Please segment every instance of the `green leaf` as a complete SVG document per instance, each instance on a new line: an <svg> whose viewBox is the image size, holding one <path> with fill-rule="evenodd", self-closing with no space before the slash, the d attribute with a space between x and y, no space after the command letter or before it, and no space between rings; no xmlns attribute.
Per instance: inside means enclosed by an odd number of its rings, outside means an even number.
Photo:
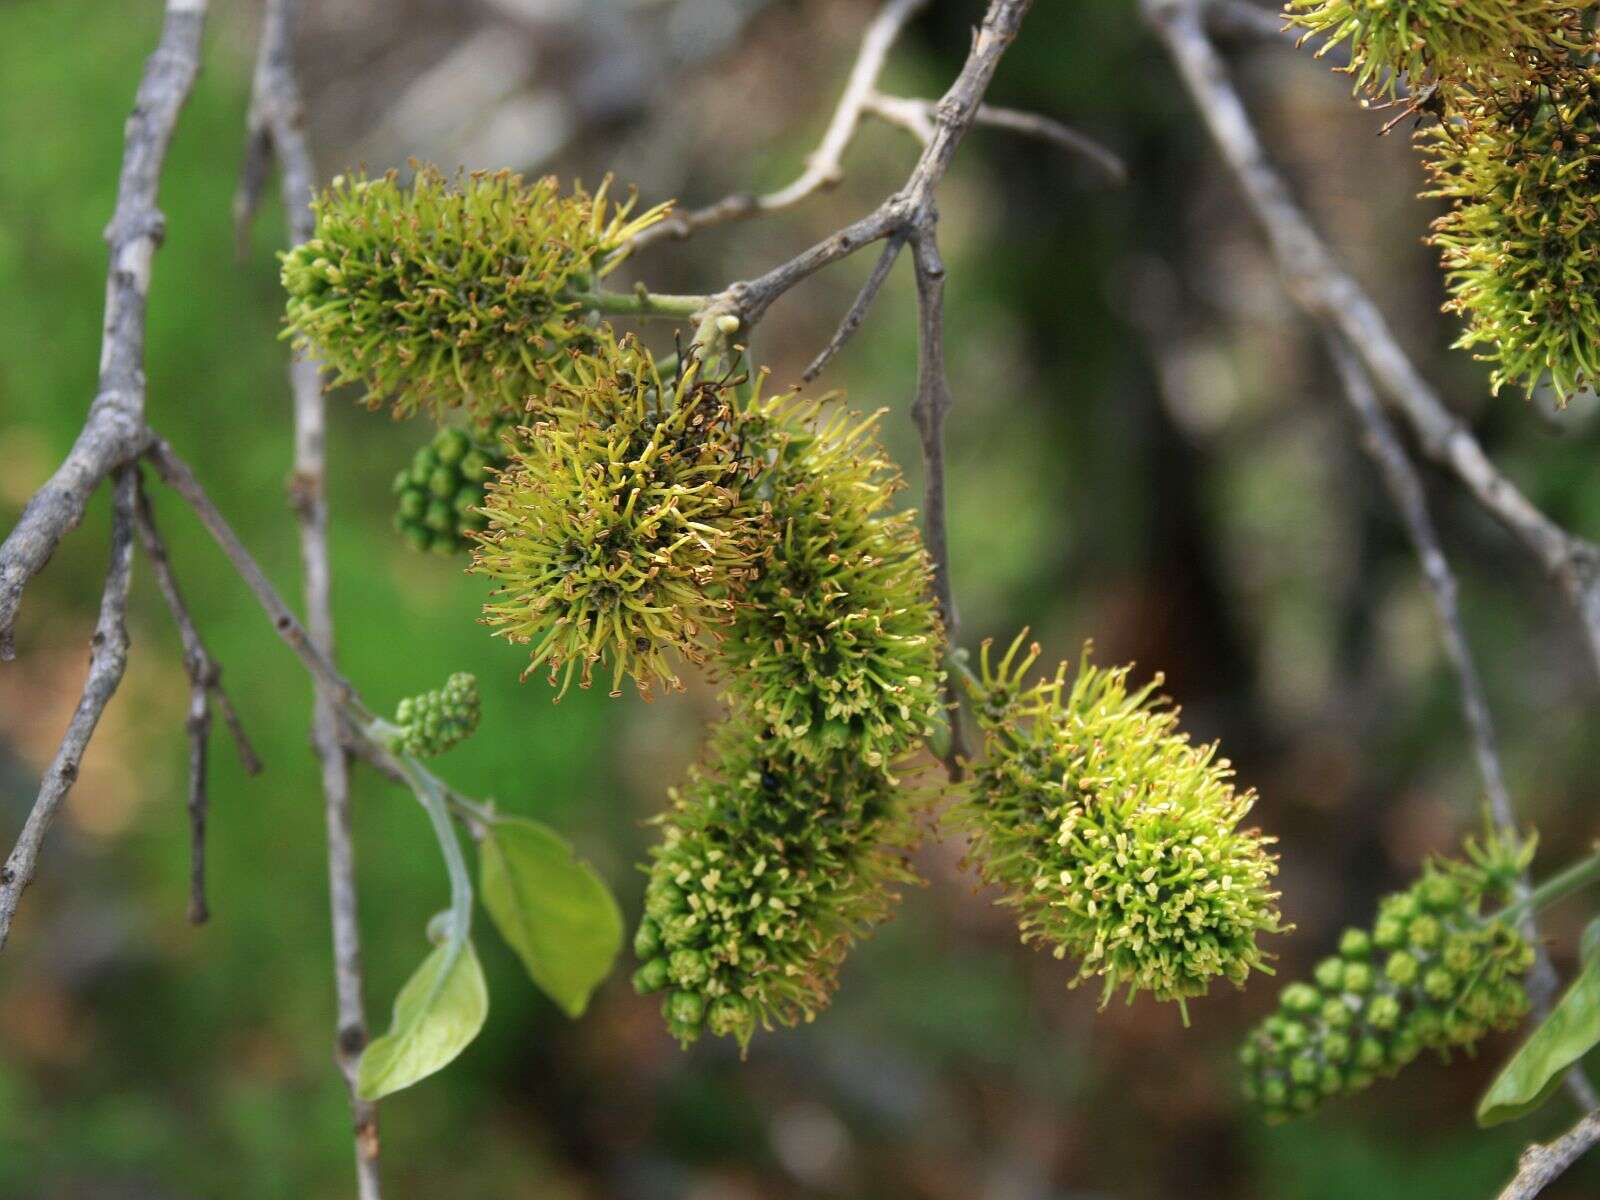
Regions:
<svg viewBox="0 0 1600 1200"><path fill-rule="evenodd" d="M1597 916L1587 924L1582 934L1580 944L1580 964L1586 967L1596 956L1600 949L1600 916Z"/></svg>
<svg viewBox="0 0 1600 1200"><path fill-rule="evenodd" d="M487 1018L488 994L483 972L470 941L461 941L456 955L451 941L435 948L402 988L396 999L390 1031L367 1045L358 1065L357 1091L364 1100L375 1100L414 1084L452 1062L478 1034Z"/></svg>
<svg viewBox="0 0 1600 1200"><path fill-rule="evenodd" d="M616 901L593 868L574 856L568 843L545 825L527 819L501 818L492 825L480 846L481 863L480 882L483 903L497 927L524 964L534 982L572 1018L581 1016L595 987L609 973L623 938L623 919Z"/></svg>
<svg viewBox="0 0 1600 1200"><path fill-rule="evenodd" d="M1522 1117L1538 1108L1558 1088L1563 1071L1600 1042L1600 958L1590 958L1562 999L1511 1058L1480 1101L1476 1118L1483 1127Z"/></svg>

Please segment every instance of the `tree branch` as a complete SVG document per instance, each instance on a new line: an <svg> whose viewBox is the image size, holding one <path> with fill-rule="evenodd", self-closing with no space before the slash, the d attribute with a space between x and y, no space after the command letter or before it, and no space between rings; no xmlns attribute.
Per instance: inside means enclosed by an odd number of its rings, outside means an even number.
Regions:
<svg viewBox="0 0 1600 1200"><path fill-rule="evenodd" d="M888 276L906 241L902 235L896 234L889 237L878 260L834 335L803 372L802 380L808 383L813 381L859 329Z"/></svg>
<svg viewBox="0 0 1600 1200"><path fill-rule="evenodd" d="M4 947L22 893L32 881L43 840L61 804L77 778L85 750L108 703L123 678L128 650L126 611L132 571L135 468L128 466L119 468L114 482L110 560L97 623L92 637L89 670L82 694L57 753L42 777L37 797L14 847L0 871L0 948Z"/></svg>
<svg viewBox="0 0 1600 1200"><path fill-rule="evenodd" d="M944 449L944 423L953 403L945 369L943 329L943 296L946 271L931 228L913 238L912 253L919 303L919 345L917 391L910 411L920 434L924 474L924 536L933 566L935 594L949 645L957 644L959 620L951 582L947 530ZM948 674L945 685L950 737L944 761L951 781L960 780L967 751L956 683Z"/></svg>
<svg viewBox="0 0 1600 1200"><path fill-rule="evenodd" d="M190 750L189 790L187 804L191 830L191 876L189 918L195 924L203 923L209 918L205 885L205 834L208 806L208 748L213 703L220 710L234 741L245 772L253 776L263 769L221 681L221 668L211 656L186 605L140 479L136 484L134 523L159 586L179 632L186 672L190 682L190 705L186 725Z"/></svg>
<svg viewBox="0 0 1600 1200"><path fill-rule="evenodd" d="M325 686L317 686L314 699L312 743L321 765L328 853L329 888L337 1006L335 1060L346 1081L354 1123L358 1194L362 1200L380 1200L381 1187L376 1106L357 1095L358 1060L368 1040L350 799L349 763L341 734L337 700ZM238 237L243 241L276 156L290 247L310 239L314 232L313 197L314 165L304 133L304 114L294 66L293 40L296 0L267 0L255 71L244 164L234 205ZM318 366L298 352L290 357L289 376L294 415L294 463L288 491L299 529L305 603L310 642L331 666L335 658L325 478L326 409Z"/></svg>
<svg viewBox="0 0 1600 1200"><path fill-rule="evenodd" d="M144 354L145 316L153 257L164 235L164 219L157 205L160 175L177 120L198 73L206 0L168 0L160 43L148 58L126 131L115 211L104 235L110 252L98 387L84 425L69 454L45 485L32 497L0 549L0 661L14 657L14 623L24 587L47 563L61 539L79 524L89 497L114 470L138 457L144 446Z"/></svg>
<svg viewBox="0 0 1600 1200"><path fill-rule="evenodd" d="M638 234L631 243L635 252L663 239L685 239L701 229L774 211L794 205L820 190L836 185L843 178L842 159L856 133L867 102L875 90L891 49L910 20L928 4L928 0L888 0L864 31L858 53L837 106L818 147L808 157L801 175L784 187L763 195L735 194L704 208L675 214Z"/></svg>
<svg viewBox="0 0 1600 1200"><path fill-rule="evenodd" d="M973 120L976 126L993 128L1044 141L1085 160L1110 184L1122 187L1128 180L1127 168L1120 157L1088 136L1052 118L1020 110L981 104ZM935 103L929 100L891 96L875 92L866 99L864 111L909 132L925 144L933 134Z"/></svg>
<svg viewBox="0 0 1600 1200"><path fill-rule="evenodd" d="M1600 1111L1594 1111L1580 1119L1566 1134L1547 1144L1529 1146L1522 1154L1516 1175L1499 1195L1499 1200L1532 1200L1590 1149L1600 1142Z"/></svg>
<svg viewBox="0 0 1600 1200"><path fill-rule="evenodd" d="M1336 261L1293 199L1287 185L1267 155L1220 56L1205 30L1203 0L1142 0L1146 20L1165 45L1185 85L1267 237L1290 295L1317 324L1341 337L1358 356L1391 405L1415 435L1425 455L1449 469L1481 507L1499 520L1564 590L1576 611L1594 667L1600 672L1600 546L1568 532L1534 505L1489 459L1468 427L1452 413L1405 354L1375 305Z"/></svg>

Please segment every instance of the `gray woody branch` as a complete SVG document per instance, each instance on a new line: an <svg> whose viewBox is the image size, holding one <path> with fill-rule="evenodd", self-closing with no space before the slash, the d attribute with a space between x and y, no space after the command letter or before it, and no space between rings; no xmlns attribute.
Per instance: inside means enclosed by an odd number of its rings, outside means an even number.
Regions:
<svg viewBox="0 0 1600 1200"><path fill-rule="evenodd" d="M359 1057L368 1040L350 799L350 771L335 700L320 686L314 696L312 743L320 762L324 801L337 1016L334 1058L346 1082L354 1122L358 1193L361 1200L379 1200L381 1193L377 1107L356 1094ZM315 170L304 130L304 113L294 67L293 40L296 0L267 0L247 122L246 153L235 203L236 231L241 248L247 243L249 225L277 159L289 246L309 240L315 231L311 207ZM318 367L308 358L296 352L288 365L295 435L290 497L299 533L309 640L330 663L335 659L325 477L326 406Z"/></svg>
<svg viewBox="0 0 1600 1200"><path fill-rule="evenodd" d="M179 632L185 668L190 682L190 704L186 724L190 755L189 788L187 804L191 830L191 870L189 920L197 925L209 919L205 882L205 832L209 804L208 781L208 747L214 707L221 713L247 774L255 775L263 769L221 681L222 669L209 652L188 609L140 479L136 489L135 526L160 589Z"/></svg>
<svg viewBox="0 0 1600 1200"><path fill-rule="evenodd" d="M130 466L150 437L144 422L144 330L153 258L165 226L156 203L161 169L179 114L197 78L206 0L168 0L159 44L147 61L127 126L114 215L106 230L109 262L98 387L83 428L64 462L25 507L15 528L0 547L0 660L14 657L14 621L25 584L43 568L64 535L80 523L89 496L115 471L112 554L84 692L14 848L0 872L0 948L4 947L21 893L32 880L42 839L77 774L82 755L105 707L121 680L127 652L125 614L131 570L135 478Z"/></svg>
<svg viewBox="0 0 1600 1200"><path fill-rule="evenodd" d="M144 423L144 340L146 307L153 257L164 234L164 219L156 204L161 170L180 113L198 73L206 0L168 0L160 43L148 59L126 130L115 212L104 233L110 253L98 387L83 428L64 462L30 501L0 549L0 661L14 657L14 625L24 586L44 567L62 538L80 522L88 499L113 470L137 457L149 436Z"/></svg>

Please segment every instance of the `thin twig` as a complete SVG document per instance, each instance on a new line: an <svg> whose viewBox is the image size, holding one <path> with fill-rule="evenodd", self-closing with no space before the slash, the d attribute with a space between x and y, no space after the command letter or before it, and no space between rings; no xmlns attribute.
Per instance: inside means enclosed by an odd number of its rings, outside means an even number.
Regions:
<svg viewBox="0 0 1600 1200"><path fill-rule="evenodd" d="M866 28L846 84L822 140L809 157L801 174L787 185L764 195L736 194L704 208L675 214L635 236L631 247L638 251L662 239L683 239L704 228L766 213L792 206L820 190L836 185L843 176L842 159L857 131L867 98L873 93L891 49L912 17L927 5L928 0L888 0Z"/></svg>
<svg viewBox="0 0 1600 1200"><path fill-rule="evenodd" d="M813 381L859 329L888 276L905 242L904 236L896 234L889 237L878 260L834 335L802 373L804 383Z"/></svg>
<svg viewBox="0 0 1600 1200"><path fill-rule="evenodd" d="M89 669L82 693L56 755L42 777L37 796L14 847L0 871L0 948L4 948L21 895L32 881L43 840L61 804L78 777L82 758L107 704L122 680L128 653L126 610L132 571L135 468L128 466L119 468L114 480L110 559L97 623L92 637Z"/></svg>
<svg viewBox="0 0 1600 1200"><path fill-rule="evenodd" d="M955 646L959 633L959 620L951 582L947 530L944 443L944 422L953 404L945 368L943 326L943 298L946 271L932 229L913 238L911 249L919 302L919 348L917 385L911 413L920 434L924 472L923 491L925 541L933 564L935 592L948 643ZM945 763L950 780L959 781L967 753L956 682L946 675L946 697L950 734Z"/></svg>
<svg viewBox="0 0 1600 1200"><path fill-rule="evenodd" d="M89 497L116 468L138 457L148 436L144 423L145 314L154 254L164 235L164 219L157 205L161 169L180 113L198 74L206 0L168 0L160 42L147 61L131 115L127 121L115 212L104 233L110 252L98 386L82 429L63 463L32 497L0 549L0 661L14 657L14 623L24 587L45 565L62 538L79 524Z"/></svg>
<svg viewBox="0 0 1600 1200"><path fill-rule="evenodd" d="M190 752L187 809L190 817L191 851L190 921L199 925L209 918L205 884L205 836L208 807L208 747L213 705L222 712L246 774L255 775L263 769L221 682L222 670L207 649L185 601L170 562L168 551L159 533L141 480L136 487L135 526L157 581L179 633L185 669L190 682L190 704L186 725Z"/></svg>
<svg viewBox="0 0 1600 1200"><path fill-rule="evenodd" d="M1326 340L1345 396L1363 428L1362 445L1374 461L1412 543L1437 614L1446 655L1457 677L1461 706L1488 801L1492 822L1501 834L1516 837L1520 831L1502 767L1488 701L1464 629L1457 596L1457 583L1430 514L1422 481L1395 428L1384 412L1369 377L1352 351L1335 335ZM1547 949L1540 939L1531 907L1518 922L1522 934L1535 949L1535 963L1528 979L1533 1012L1540 1018L1549 1012L1560 983ZM1567 1072L1565 1083L1580 1111L1600 1108L1600 1100L1580 1065ZM1532 889L1526 870L1514 883L1512 901L1523 901Z"/></svg>
<svg viewBox="0 0 1600 1200"><path fill-rule="evenodd" d="M146 457L163 481L190 507L263 609L275 631L336 706L341 716L339 736L348 753L361 757L385 775L401 782L404 778L391 752L365 732L375 715L347 679L341 676L316 645L199 481L191 468L160 436L153 436ZM492 822L494 808L447 789L447 797L465 816Z"/></svg>
<svg viewBox="0 0 1600 1200"><path fill-rule="evenodd" d="M361 1200L378 1200L381 1194L377 1107L357 1094L359 1056L368 1041L350 800L349 761L344 747L336 698L324 687L315 688L312 742L320 762L324 799L337 1008L336 1062L345 1078L354 1121L358 1192ZM242 242L276 156L289 246L308 241L315 231L311 204L315 169L304 132L303 108L295 72L292 42L296 0L268 0L255 70L245 161L235 202L236 228ZM295 437L290 499L299 530L306 612L311 642L330 664L335 660L325 476L325 404L319 371L313 360L295 352L289 366Z"/></svg>
<svg viewBox="0 0 1600 1200"><path fill-rule="evenodd" d="M1600 546L1570 533L1537 507L1490 460L1469 428L1447 407L1404 352L1374 303L1332 257L1267 155L1221 57L1205 30L1203 0L1142 0L1146 20L1166 46L1184 84L1266 235L1289 293L1316 323L1342 337L1360 358L1380 390L1413 433L1426 456L1448 468L1481 507L1500 521L1564 590L1576 611L1593 666L1600 672Z"/></svg>
<svg viewBox="0 0 1600 1200"><path fill-rule="evenodd" d="M1531 1145L1522 1153L1516 1175L1499 1195L1499 1200L1532 1200L1590 1149L1600 1142L1600 1111L1592 1111L1582 1118L1565 1134L1550 1143Z"/></svg>
<svg viewBox="0 0 1600 1200"><path fill-rule="evenodd" d="M1090 137L1052 118L1020 110L983 104L976 110L975 126L994 128L1045 141L1089 162L1108 183L1120 187L1128 181L1127 167L1119 156ZM864 111L905 130L924 143L932 136L935 103L929 100L892 96L874 92L865 102Z"/></svg>

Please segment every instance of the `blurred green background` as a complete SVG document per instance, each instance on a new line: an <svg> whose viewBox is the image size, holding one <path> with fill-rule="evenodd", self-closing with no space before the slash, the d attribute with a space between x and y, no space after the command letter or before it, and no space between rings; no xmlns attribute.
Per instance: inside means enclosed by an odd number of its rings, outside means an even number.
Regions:
<svg viewBox="0 0 1600 1200"><path fill-rule="evenodd" d="M1036 5L991 94L1095 133L1129 161L1130 184L1108 189L1081 163L999 133L974 134L940 195L950 286L952 552L966 644L1028 624L1058 657L1094 638L1099 656L1161 670L1197 738L1220 737L1280 843L1284 910L1299 929L1275 947L1290 978L1476 818L1481 797L1428 604L1403 537L1353 437L1314 337L1293 312L1186 102L1128 0ZM382 1106L386 1178L394 1197L1272 1198L1488 1197L1510 1173L1521 1144L1564 1127L1563 1103L1508 1129L1475 1131L1470 1110L1510 1040L1449 1068L1431 1063L1302 1124L1266 1131L1237 1103L1231 1048L1276 996L1271 980L1192 1005L1194 1028L1149 1001L1095 1015L1094 996L1067 991L1062 964L1026 951L946 843L921 852L926 886L849 962L835 1007L812 1027L757 1038L747 1060L708 1042L681 1053L619 969L578 1024L536 995L501 944L481 939L493 1004L485 1034L446 1072ZM209 926L185 923L184 682L174 633L142 561L136 568L130 675L97 737L0 965L0 1198L334 1197L352 1194L348 1108L331 1060L333 1010L320 792L307 741L308 682L191 517L154 490L158 513L190 601L268 769L245 779L220 735L214 754ZM821 131L872 5L850 0L561 3L556 0L334 0L309 4L300 49L321 171L430 161L619 179L692 204L790 179ZM425 437L333 396L329 442L341 665L379 706L470 669L486 686L483 732L441 764L452 783L566 830L637 915L645 826L717 710L708 688L651 705L577 692L558 706L473 619L484 588L452 562L412 554L390 530L389 478ZM94 388L109 218L126 111L161 15L155 0L12 0L0 6L0 330L0 525L6 526L70 445ZM203 76L173 146L160 199L169 221L150 304L149 410L285 593L298 596L296 536L283 499L291 437L274 259L283 213L269 204L238 261L230 224L258 6L221 4L212 17ZM1259 118L1312 210L1435 380L1534 499L1585 534L1600 534L1592 400L1560 413L1488 393L1480 366L1453 352L1404 132L1380 140L1339 77L1283 47L1229 48ZM1596 688L1559 597L1497 528L1430 476L1522 811L1543 829L1546 871L1592 839ZM25 598L17 661L0 668L0 834L10 841L77 696L107 547L103 496ZM410 797L358 770L356 814L370 1021L380 1029L446 889L426 823ZM759 271L869 208L902 180L916 149L899 131L867 127L841 187L783 216L660 248L628 269L663 290L706 290ZM915 436L905 414L915 366L914 296L902 263L868 325L825 378L863 408L888 406L887 435L916 492ZM825 341L870 264L862 255L784 299L759 332L756 353L787 384ZM964 56L978 2L937 0L896 51L887 86L935 96ZM1558 965L1570 970L1582 905L1547 923ZM1546 1194L1593 1196L1600 1172L1590 1165Z"/></svg>

